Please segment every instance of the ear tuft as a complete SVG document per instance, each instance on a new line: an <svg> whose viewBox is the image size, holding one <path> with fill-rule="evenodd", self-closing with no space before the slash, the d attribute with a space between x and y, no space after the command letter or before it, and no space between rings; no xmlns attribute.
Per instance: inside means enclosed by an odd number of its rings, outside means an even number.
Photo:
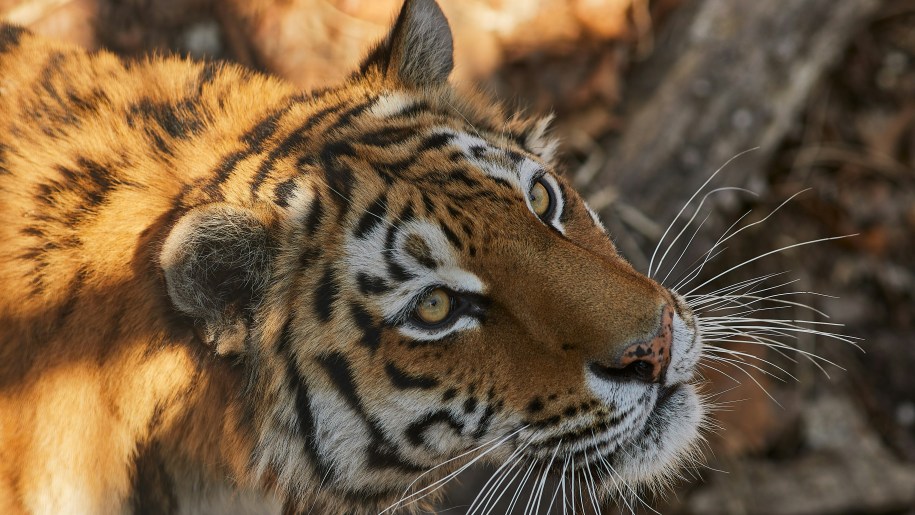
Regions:
<svg viewBox="0 0 915 515"><path fill-rule="evenodd" d="M406 0L390 32L369 54L361 65L361 72L365 73L375 67L386 76L397 80L404 85L411 87L435 86L446 83L453 68L453 44L451 31L447 19L435 0Z"/></svg>
<svg viewBox="0 0 915 515"><path fill-rule="evenodd" d="M203 339L221 355L243 352L248 329L246 316L258 302L268 283L270 274L271 245L267 228L251 210L223 204L214 204L191 210L175 224L165 241L160 256L160 264L163 270L170 299L177 310L193 318L203 330Z"/></svg>
<svg viewBox="0 0 915 515"><path fill-rule="evenodd" d="M548 164L554 163L559 145L559 141L555 138L549 136L550 125L555 117L551 114L538 119L524 136L524 145L528 150Z"/></svg>

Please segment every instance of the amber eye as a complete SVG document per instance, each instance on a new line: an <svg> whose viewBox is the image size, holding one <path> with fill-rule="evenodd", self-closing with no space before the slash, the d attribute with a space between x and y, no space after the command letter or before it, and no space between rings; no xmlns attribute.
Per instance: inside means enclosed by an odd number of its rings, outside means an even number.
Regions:
<svg viewBox="0 0 915 515"><path fill-rule="evenodd" d="M551 213L554 203L553 196L550 188L546 183L544 179L540 178L533 183L528 194L531 206L535 214L541 218L548 218Z"/></svg>
<svg viewBox="0 0 915 515"><path fill-rule="evenodd" d="M452 308L451 298L447 291L441 288L436 288L428 293L419 303L415 309L416 317L422 322L426 324L433 325L439 324L448 318Z"/></svg>

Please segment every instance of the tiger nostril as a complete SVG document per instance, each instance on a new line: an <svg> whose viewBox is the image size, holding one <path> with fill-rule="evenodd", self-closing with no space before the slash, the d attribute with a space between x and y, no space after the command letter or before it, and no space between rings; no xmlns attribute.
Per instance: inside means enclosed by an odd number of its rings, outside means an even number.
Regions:
<svg viewBox="0 0 915 515"><path fill-rule="evenodd" d="M591 371L597 376L605 380L622 381L635 380L645 382L654 382L654 376L655 366L648 361L638 360L621 367L604 365L593 361L590 365Z"/></svg>
<svg viewBox="0 0 915 515"><path fill-rule="evenodd" d="M632 373L640 380L647 382L653 381L654 371L654 366L646 361L637 361L625 367L633 369Z"/></svg>
<svg viewBox="0 0 915 515"><path fill-rule="evenodd" d="M662 310L659 326L654 336L649 339L630 344L625 348L614 358L592 362L588 367L596 376L605 380L635 380L648 383L661 382L671 358L671 352L674 311L668 304Z"/></svg>

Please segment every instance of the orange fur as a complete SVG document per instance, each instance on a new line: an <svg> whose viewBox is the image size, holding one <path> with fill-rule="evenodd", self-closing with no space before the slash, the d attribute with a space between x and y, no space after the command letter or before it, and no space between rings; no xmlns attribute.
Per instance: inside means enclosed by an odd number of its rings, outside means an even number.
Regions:
<svg viewBox="0 0 915 515"><path fill-rule="evenodd" d="M670 346L669 305L690 318L679 299L623 261L581 201L560 177L552 179L564 199L562 234L530 213L522 192L496 176L515 165L552 169L537 147L545 126L506 115L480 98L451 91L438 72L403 59L442 59L443 49L375 49L362 72L337 88L304 96L282 82L232 66L165 58L126 63L105 52L89 53L35 37L22 29L0 25L0 241L0 454L0 511L106 513L133 508L167 512L225 490L302 510L377 512L395 500L420 470L527 423L530 441L565 432L585 416L602 430L623 407L603 403L587 385L589 363L612 369L632 342L651 341L652 353ZM375 287L354 271L363 256L361 233L410 226L431 239L411 250L425 260L452 259L463 284L480 285L481 320L435 344L412 340L383 304ZM409 2L386 45L414 44L406 31L432 20L440 37L442 23L428 0ZM459 152L460 138L485 140L487 147ZM377 255L377 269L398 276L385 258ZM426 476L427 484L457 467L453 464ZM659 398L652 383L643 398Z"/></svg>

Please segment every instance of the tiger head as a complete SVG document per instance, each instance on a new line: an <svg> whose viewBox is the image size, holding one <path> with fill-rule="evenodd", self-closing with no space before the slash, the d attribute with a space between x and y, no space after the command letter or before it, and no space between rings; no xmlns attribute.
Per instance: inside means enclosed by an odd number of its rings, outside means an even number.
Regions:
<svg viewBox="0 0 915 515"><path fill-rule="evenodd" d="M476 96L456 92L447 81L452 68L452 39L447 21L434 0L407 0L390 32L345 84L285 103L245 137L256 138L262 155L277 156L268 168L254 166L239 187L223 183L220 202L197 202L176 221L163 245L160 259L171 301L178 310L194 318L217 353L241 364L248 388L239 394L252 427L251 477L281 492L294 505L381 511L407 494L404 505L432 490L428 487L473 459L565 474L609 496L624 484L657 484L693 452L704 410L691 382L702 348L696 320L680 296L635 270L618 252L598 218L557 171L552 159L556 144L545 137L546 123L507 115Z"/></svg>

